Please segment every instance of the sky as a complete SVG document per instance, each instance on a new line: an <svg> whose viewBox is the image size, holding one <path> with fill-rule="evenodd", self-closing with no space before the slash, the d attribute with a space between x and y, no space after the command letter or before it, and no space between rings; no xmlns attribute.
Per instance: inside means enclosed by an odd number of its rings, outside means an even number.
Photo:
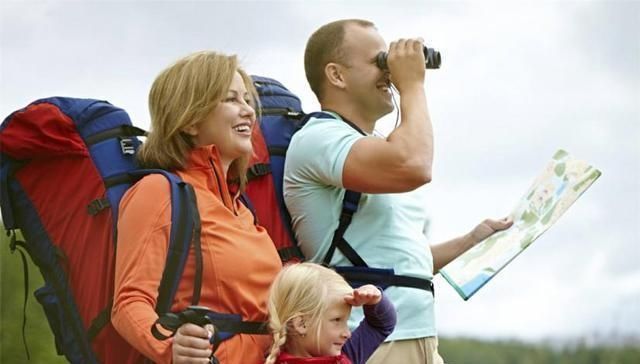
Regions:
<svg viewBox="0 0 640 364"><path fill-rule="evenodd" d="M304 78L303 53L307 38L320 25L343 18L361 18L373 21L387 43L399 38L420 37L442 53L442 68L428 71L425 85L435 136L433 181L426 186L433 244L466 233L486 217L506 217L559 147L601 169L602 175L550 229L468 301L463 301L441 277L436 278L436 312L440 336L462 335L485 339L514 338L525 340L575 339L621 342L640 335L640 71L640 1L481 1L321 1L135 2L3 1L0 6L0 115L5 116L39 98L51 96L102 98L128 111L137 126L148 128L147 96L152 81L163 68L189 53L205 49L237 54L247 72L277 79L300 97L305 111L314 111L319 107ZM389 133L396 114L381 119L379 129Z"/></svg>

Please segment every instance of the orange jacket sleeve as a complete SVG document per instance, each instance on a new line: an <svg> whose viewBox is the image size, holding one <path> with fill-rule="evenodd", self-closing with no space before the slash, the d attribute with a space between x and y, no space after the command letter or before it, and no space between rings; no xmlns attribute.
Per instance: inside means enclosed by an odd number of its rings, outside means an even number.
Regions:
<svg viewBox="0 0 640 364"><path fill-rule="evenodd" d="M121 201L119 214L115 274L115 286L112 322L117 331L137 350L156 363L170 363L172 358L171 347L172 338L161 342L153 337L150 330L157 317L155 309L159 286L167 255L171 219L170 192L168 183L162 175L151 175L144 178L127 192Z"/></svg>

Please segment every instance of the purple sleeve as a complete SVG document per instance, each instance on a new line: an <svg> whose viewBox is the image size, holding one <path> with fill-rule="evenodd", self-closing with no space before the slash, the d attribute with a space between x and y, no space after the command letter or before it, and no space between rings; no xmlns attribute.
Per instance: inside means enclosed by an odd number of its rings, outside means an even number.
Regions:
<svg viewBox="0 0 640 364"><path fill-rule="evenodd" d="M395 308L389 299L383 294L382 299L377 305L365 305L363 308L365 318L353 332L351 337L342 349L343 353L355 364L364 364L382 342L392 333L396 323L396 313Z"/></svg>

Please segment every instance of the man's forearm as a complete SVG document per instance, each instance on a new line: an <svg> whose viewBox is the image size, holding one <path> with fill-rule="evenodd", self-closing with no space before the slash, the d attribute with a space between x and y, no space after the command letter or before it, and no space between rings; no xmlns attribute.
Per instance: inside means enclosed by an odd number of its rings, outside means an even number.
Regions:
<svg viewBox="0 0 640 364"><path fill-rule="evenodd" d="M400 108L401 120L400 126L389 135L388 140L391 143L401 145L401 149L405 154L408 159L416 159L415 166L426 169L428 174L431 175L431 168L433 160L433 131L423 86L419 85L414 89L401 94Z"/></svg>
<svg viewBox="0 0 640 364"><path fill-rule="evenodd" d="M469 233L464 235L439 244L433 245L430 247L433 258L434 274L438 273L440 269L447 265L450 262L469 249L476 243Z"/></svg>

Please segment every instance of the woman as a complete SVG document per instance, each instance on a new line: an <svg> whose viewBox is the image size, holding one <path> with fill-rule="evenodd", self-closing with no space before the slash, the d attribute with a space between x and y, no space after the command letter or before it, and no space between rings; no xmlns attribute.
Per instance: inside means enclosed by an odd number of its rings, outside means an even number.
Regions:
<svg viewBox="0 0 640 364"><path fill-rule="evenodd" d="M252 106L257 98L250 78L238 67L236 58L212 52L198 52L182 59L162 72L155 80L150 92L151 133L137 154L142 167L169 169L194 187L201 221L201 238L203 261L202 289L199 304L219 313L240 314L245 321L267 321L267 302L269 285L282 267L273 243L263 228L255 225L252 213L238 198L246 183L245 173L252 151L251 134L256 122L256 114ZM209 342L210 332L192 324L182 325L172 340L157 341L149 330L158 317L154 310L168 245L171 213L169 183L160 175L148 175L132 187L122 199L118 227L118 246L116 258L115 291L112 321L118 332L141 354L131 353L130 362L141 362L146 357L158 363L205 362L211 353ZM270 343L269 335L238 334L220 344L215 354L221 363L256 363L264 360L264 353ZM195 268L194 256L190 253L171 311L181 311L190 304Z"/></svg>

